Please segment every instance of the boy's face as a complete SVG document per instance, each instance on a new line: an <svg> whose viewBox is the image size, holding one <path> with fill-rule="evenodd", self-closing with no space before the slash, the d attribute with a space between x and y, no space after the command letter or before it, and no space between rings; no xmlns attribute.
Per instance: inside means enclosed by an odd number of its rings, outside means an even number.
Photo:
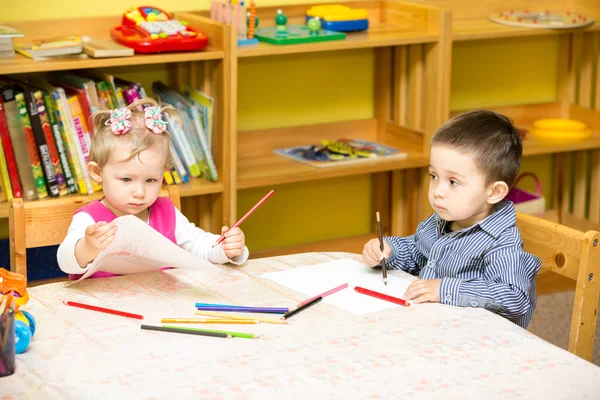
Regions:
<svg viewBox="0 0 600 400"><path fill-rule="evenodd" d="M448 221L452 221L462 229L473 225L491 214L492 205L496 202L493 195L493 184L486 185L486 178L476 166L472 154L462 153L450 146L444 145L435 145L431 147L429 171L431 178L428 197L431 205L436 213L442 218Z"/></svg>

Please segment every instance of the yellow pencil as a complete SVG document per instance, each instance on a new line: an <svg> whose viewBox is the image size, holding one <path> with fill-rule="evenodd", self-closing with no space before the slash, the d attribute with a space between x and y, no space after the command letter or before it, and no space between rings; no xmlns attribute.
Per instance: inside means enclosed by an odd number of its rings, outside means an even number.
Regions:
<svg viewBox="0 0 600 400"><path fill-rule="evenodd" d="M259 320L253 319L252 320L248 319L243 320L239 319L235 319L229 318L230 319L212 318L162 318L160 323L206 323L229 324L259 324L260 322Z"/></svg>
<svg viewBox="0 0 600 400"><path fill-rule="evenodd" d="M205 311L197 310L194 314L213 317L220 317L229 319L244 320L256 320L260 321L264 323L281 324L287 324L287 321L283 320L268 318L259 318L237 315L228 313L224 313L209 311Z"/></svg>

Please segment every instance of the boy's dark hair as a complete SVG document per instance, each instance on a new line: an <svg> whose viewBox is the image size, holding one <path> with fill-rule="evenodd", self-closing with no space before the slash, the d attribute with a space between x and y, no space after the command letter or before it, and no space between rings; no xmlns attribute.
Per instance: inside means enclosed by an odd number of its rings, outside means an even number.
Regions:
<svg viewBox="0 0 600 400"><path fill-rule="evenodd" d="M511 188L519 172L522 158L522 144L519 132L507 116L488 110L475 110L458 115L450 119L437 130L432 139L431 145L447 145L455 148L461 152L467 152L474 155L475 164L486 177L486 184L498 181L503 181Z"/></svg>

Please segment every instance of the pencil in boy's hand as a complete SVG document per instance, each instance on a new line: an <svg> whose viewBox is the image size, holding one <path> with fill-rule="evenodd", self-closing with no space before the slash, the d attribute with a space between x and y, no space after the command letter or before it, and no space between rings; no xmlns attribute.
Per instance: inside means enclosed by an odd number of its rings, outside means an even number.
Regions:
<svg viewBox="0 0 600 400"><path fill-rule="evenodd" d="M285 320L302 311L319 302L324 298L322 297L317 297L311 301L285 314L280 319Z"/></svg>
<svg viewBox="0 0 600 400"><path fill-rule="evenodd" d="M383 253L384 247L382 233L382 229L381 225L380 216L379 212L376 212L377 225L378 231L378 235L380 243L380 249ZM385 285L387 286L387 278L386 261L385 256L382 260L381 264L383 280Z"/></svg>
<svg viewBox="0 0 600 400"><path fill-rule="evenodd" d="M274 190L270 190L259 202L255 205L242 217L229 229L240 226L258 207L260 207L274 192ZM214 247L221 243L225 238L225 234L222 234L213 245L212 247Z"/></svg>

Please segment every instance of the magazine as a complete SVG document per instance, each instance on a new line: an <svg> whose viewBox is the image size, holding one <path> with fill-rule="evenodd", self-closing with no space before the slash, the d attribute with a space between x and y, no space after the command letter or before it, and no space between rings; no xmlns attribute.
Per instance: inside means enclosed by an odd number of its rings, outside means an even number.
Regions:
<svg viewBox="0 0 600 400"><path fill-rule="evenodd" d="M301 162L317 167L329 167L347 163L366 162L372 162L383 158L387 159L392 158L405 158L407 153L394 148L377 143L358 139L340 139L336 141L322 140L320 145L308 145L277 149L273 153Z"/></svg>

